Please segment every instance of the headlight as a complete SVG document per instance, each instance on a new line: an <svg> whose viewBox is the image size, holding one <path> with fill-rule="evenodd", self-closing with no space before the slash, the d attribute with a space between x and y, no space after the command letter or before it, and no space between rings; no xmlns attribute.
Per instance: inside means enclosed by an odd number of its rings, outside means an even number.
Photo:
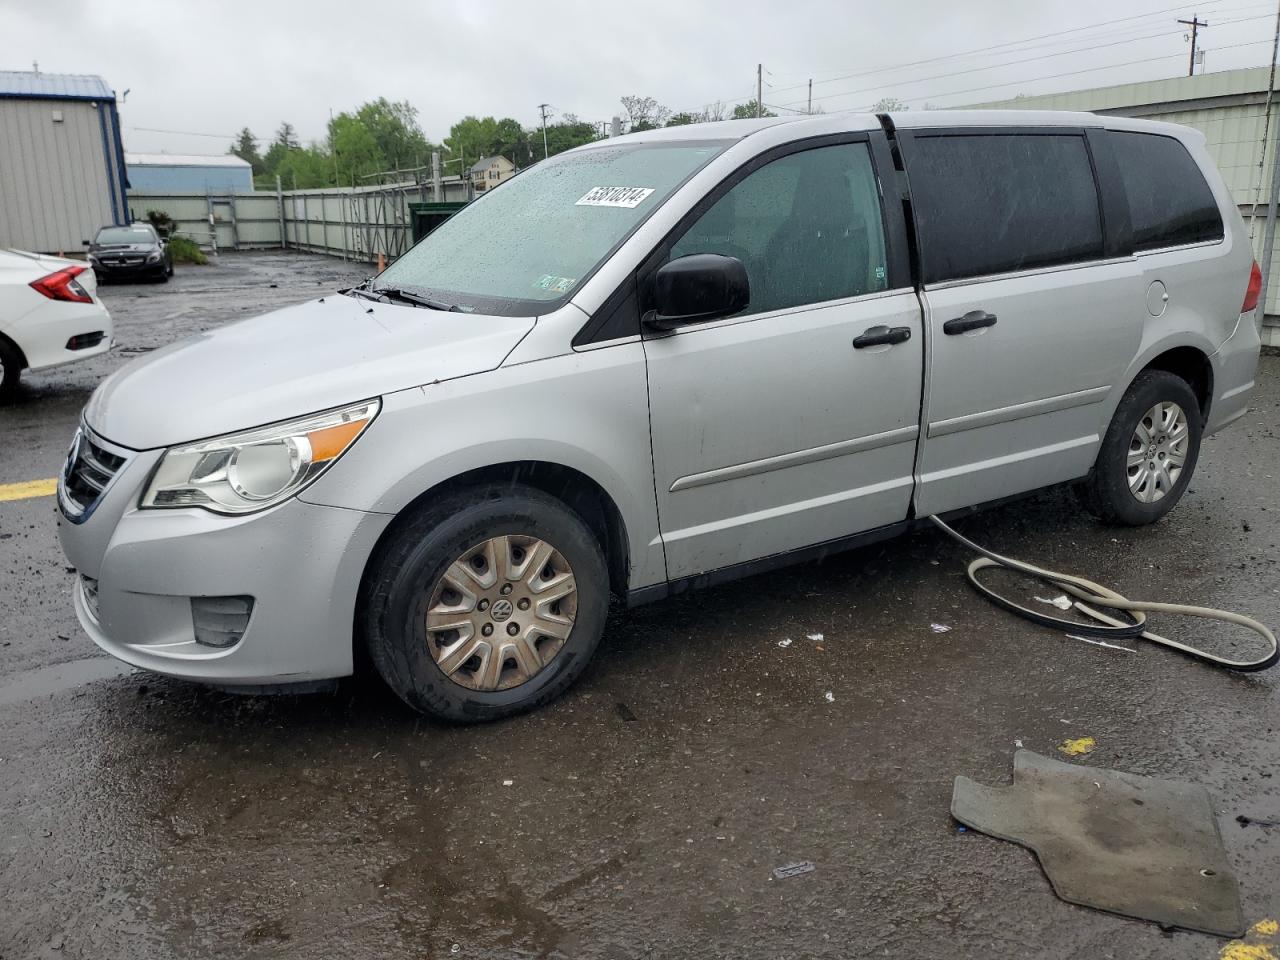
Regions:
<svg viewBox="0 0 1280 960"><path fill-rule="evenodd" d="M150 253L147 257L147 262L158 262L162 258L162 254L158 251Z"/></svg>
<svg viewBox="0 0 1280 960"><path fill-rule="evenodd" d="M140 502L143 508L201 507L217 513L240 514L264 509L297 494L317 478L350 447L380 410L380 401L375 399L335 410L193 444L170 448L165 452Z"/></svg>

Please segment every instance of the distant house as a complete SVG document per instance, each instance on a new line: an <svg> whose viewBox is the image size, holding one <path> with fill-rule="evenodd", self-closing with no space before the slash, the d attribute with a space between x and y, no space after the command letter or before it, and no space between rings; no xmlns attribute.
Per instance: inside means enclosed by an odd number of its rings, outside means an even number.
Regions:
<svg viewBox="0 0 1280 960"><path fill-rule="evenodd" d="M126 179L115 93L99 76L54 74L35 71L0 71L0 246L52 253L77 250L103 225L127 223Z"/></svg>
<svg viewBox="0 0 1280 960"><path fill-rule="evenodd" d="M231 154L207 156L191 155L125 153L125 159L131 191L147 193L223 193L250 192L254 189L252 167L247 161Z"/></svg>
<svg viewBox="0 0 1280 960"><path fill-rule="evenodd" d="M470 175L473 187L477 193L491 188L514 175L516 171L515 165L509 160L502 156L484 157L470 168Z"/></svg>

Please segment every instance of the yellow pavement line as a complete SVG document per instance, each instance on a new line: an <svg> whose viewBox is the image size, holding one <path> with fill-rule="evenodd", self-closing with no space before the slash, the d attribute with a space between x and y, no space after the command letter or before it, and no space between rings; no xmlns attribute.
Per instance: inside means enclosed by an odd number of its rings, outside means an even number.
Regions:
<svg viewBox="0 0 1280 960"><path fill-rule="evenodd" d="M0 485L0 502L52 496L56 493L57 483L56 478L47 479Z"/></svg>

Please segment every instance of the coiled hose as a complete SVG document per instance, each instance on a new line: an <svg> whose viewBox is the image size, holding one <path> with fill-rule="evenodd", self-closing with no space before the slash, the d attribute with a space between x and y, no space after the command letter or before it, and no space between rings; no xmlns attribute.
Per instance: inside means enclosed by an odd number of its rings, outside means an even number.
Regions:
<svg viewBox="0 0 1280 960"><path fill-rule="evenodd" d="M1214 608L1168 603L1133 601L1106 587L1085 578L1046 569L996 553L975 543L953 529L936 516L929 516L933 524L956 541L981 556L968 564L967 576L972 586L987 599L1006 610L1040 625L1074 634L1109 639L1142 638L1211 664L1240 672L1252 672L1272 667L1280 658L1276 636L1267 626L1248 616ZM1262 636L1270 644L1270 653L1262 659L1250 661L1231 660L1156 634L1146 629L1147 613L1171 613L1215 620L1244 627ZM1049 583L1076 598L1072 606L1097 624L1062 619L1016 603L981 582L979 572L1000 567ZM1115 618L1094 607L1101 607L1121 613L1128 621Z"/></svg>

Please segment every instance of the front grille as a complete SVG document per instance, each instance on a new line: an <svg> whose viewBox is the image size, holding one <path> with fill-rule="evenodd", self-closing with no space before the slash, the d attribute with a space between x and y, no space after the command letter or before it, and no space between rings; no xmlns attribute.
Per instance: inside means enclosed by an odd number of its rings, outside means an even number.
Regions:
<svg viewBox="0 0 1280 960"><path fill-rule="evenodd" d="M78 431L64 469L61 487L64 505L72 516L85 515L92 510L125 461L124 457L111 453L95 441L87 430L83 429Z"/></svg>

